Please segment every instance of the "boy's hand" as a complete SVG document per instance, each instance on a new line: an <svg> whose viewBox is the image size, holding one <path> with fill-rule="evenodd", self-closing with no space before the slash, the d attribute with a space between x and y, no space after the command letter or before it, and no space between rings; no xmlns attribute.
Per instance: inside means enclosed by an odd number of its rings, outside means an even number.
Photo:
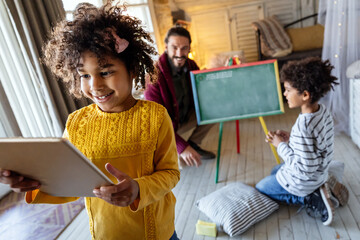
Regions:
<svg viewBox="0 0 360 240"><path fill-rule="evenodd" d="M108 163L104 166L108 172L118 179L119 183L117 185L103 186L99 188L94 189L93 192L95 196L102 199L111 204L118 206L124 207L128 206L133 203L139 194L139 187L137 182L127 175L114 167Z"/></svg>
<svg viewBox="0 0 360 240"><path fill-rule="evenodd" d="M283 136L279 134L276 134L276 132L269 131L267 136L266 137L265 141L269 143L270 143L276 147L278 147L278 145L282 142L287 142L285 141Z"/></svg>
<svg viewBox="0 0 360 240"><path fill-rule="evenodd" d="M24 177L14 172L7 170L0 169L0 181L1 183L9 185L12 190L16 192L26 192L38 189L40 188L41 184L37 181L30 179Z"/></svg>
<svg viewBox="0 0 360 240"><path fill-rule="evenodd" d="M276 134L281 136L285 142L288 142L289 141L290 133L286 131L282 130L278 130L275 132Z"/></svg>

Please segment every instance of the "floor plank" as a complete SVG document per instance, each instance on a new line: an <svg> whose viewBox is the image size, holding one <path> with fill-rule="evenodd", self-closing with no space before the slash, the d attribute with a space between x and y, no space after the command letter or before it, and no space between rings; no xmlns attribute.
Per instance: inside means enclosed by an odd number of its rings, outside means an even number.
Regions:
<svg viewBox="0 0 360 240"><path fill-rule="evenodd" d="M360 151L348 136L342 134L335 137L335 159L345 163L344 185L349 185L350 195L350 200L348 205L337 209L334 222L331 226L324 226L319 219L314 219L308 216L305 211L297 212L299 207L281 205L279 209L265 220L258 223L240 236L230 239L357 239L359 232L359 219L360 215L359 192L359 164L357 161L360 155ZM252 119L240 120L240 154L236 154L235 122L228 122L224 123L219 178L219 182L215 187L210 178L207 188L207 195L230 182L241 181L249 185L254 186L257 182L270 173L271 169L275 166L276 162L269 146L264 140L265 136L258 119ZM286 109L286 114L271 116L264 118L269 130L283 129L289 131L298 116L299 111ZM194 235L193 239L213 239L215 238L197 236L192 227L188 227L184 231L186 235L179 234L180 239L189 239L192 230ZM205 142L201 145L206 149L214 150L214 143ZM218 138L218 132L212 130L209 137L215 142ZM202 220L210 220L201 213L197 216ZM216 239L228 239L221 232ZM202 181L201 188L204 188L206 183ZM205 174L206 178L215 174ZM215 173L215 160L213 170ZM185 169L182 171L190 171L190 169ZM187 181L185 178L179 181ZM191 221L196 223L197 219ZM195 211L192 206L191 211ZM194 201L199 200L195 197ZM194 175L188 175L189 178ZM347 181L353 181L351 184ZM202 194L197 197L203 196Z"/></svg>
<svg viewBox="0 0 360 240"><path fill-rule="evenodd" d="M269 174L271 170L277 163L269 146L264 140L265 136L258 119L250 119L240 120L240 155L236 151L235 121L224 123L219 176L219 183L215 185L216 160L204 161L200 168L188 167L181 170L181 179L173 191L177 199L175 224L176 230L180 240L201 240L266 239L274 240L279 239L306 239L313 240L322 239L326 240L339 239L360 239L360 160L360 150L347 135L341 134L335 137L334 159L345 163L343 182L349 189L350 195L349 203L345 206L336 209L333 223L329 226L324 226L319 219L310 218L304 211L298 212L299 208L294 206L280 205L280 208L264 220L256 224L242 234L231 238L219 230L217 238L197 235L195 227L197 220L211 221L206 215L198 210L195 205L196 201L231 182L240 181L252 186ZM287 109L285 114L264 117L268 130L284 129L290 131L300 111ZM215 124L201 146L217 153L219 124ZM88 232L87 215L79 215L79 221L74 221L71 225L77 225L77 231L72 231L77 234L82 231ZM58 238L61 239L79 239L81 238L68 238Z"/></svg>

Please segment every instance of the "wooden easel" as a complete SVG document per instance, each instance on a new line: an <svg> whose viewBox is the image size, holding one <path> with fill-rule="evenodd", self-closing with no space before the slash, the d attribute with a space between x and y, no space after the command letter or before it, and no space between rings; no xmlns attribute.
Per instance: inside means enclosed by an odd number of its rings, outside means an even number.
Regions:
<svg viewBox="0 0 360 240"><path fill-rule="evenodd" d="M272 115L284 113L278 70L277 60L269 60L242 64L238 64L238 59L233 58L228 61L230 66L218 68L193 71L190 73L197 121L199 125L206 124L220 123L219 128L219 135L215 182L218 182L223 126L223 122L228 121L236 120L237 142L237 152L240 153L239 119L259 117L263 130L267 133L266 125L262 117ZM272 145L271 147L277 162L280 162L275 149Z"/></svg>
<svg viewBox="0 0 360 240"><path fill-rule="evenodd" d="M218 183L218 178L220 161L221 147L222 138L223 126L223 122L220 122L219 131L219 138L217 156L216 170L215 183ZM236 129L237 149L237 153L240 154L240 139L239 120L236 120ZM237 57L234 57L229 59L228 66L236 65L241 64L241 63ZM279 157L275 148L271 143L270 145L271 149L275 158L277 163L278 163L279 165L280 161ZM259 120L264 131L265 135L267 135L268 131L264 120L263 117L259 117Z"/></svg>
<svg viewBox="0 0 360 240"><path fill-rule="evenodd" d="M218 183L219 168L220 162L221 147L222 139L223 126L223 122L220 122L219 131L219 137L218 146L217 157L216 170L215 183ZM240 143L239 124L239 120L236 120L236 127L237 147L237 152L239 155L240 151ZM275 148L272 144L269 143L272 151L278 165L280 162L280 161L279 157ZM258 117L262 127L265 134L266 136L268 132L264 119L262 118L264 117Z"/></svg>

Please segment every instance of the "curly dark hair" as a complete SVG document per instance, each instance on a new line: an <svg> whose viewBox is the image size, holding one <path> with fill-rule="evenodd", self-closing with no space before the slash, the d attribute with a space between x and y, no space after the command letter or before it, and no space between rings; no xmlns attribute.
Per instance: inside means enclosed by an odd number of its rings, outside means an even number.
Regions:
<svg viewBox="0 0 360 240"><path fill-rule="evenodd" d="M280 73L281 82L288 82L293 88L297 89L299 93L303 93L305 90L310 93L311 103L315 103L329 91L332 89L334 90L333 86L340 83L336 82L337 78L330 73L334 67L331 65L329 60L323 61L318 57L309 57L304 59L296 61L290 61L283 66Z"/></svg>
<svg viewBox="0 0 360 240"><path fill-rule="evenodd" d="M82 53L89 50L97 56L100 64L104 64L105 55L111 55L118 58L124 62L127 70L134 75L136 88L145 87L145 75L147 74L151 83L156 81L156 70L151 56L157 55L155 48L150 44L154 43L149 34L143 28L139 19L124 14L126 7L117 1L109 1L103 6L98 8L91 4L87 3L78 4L75 10L72 21L64 20L60 21L54 28L47 43L43 47L43 61L55 75L62 79L66 83L70 93L78 98L82 97L80 81L80 77L76 70L78 66ZM129 43L128 47L121 53L116 53L115 48L116 39L105 29L113 29L120 38L126 39Z"/></svg>
<svg viewBox="0 0 360 240"><path fill-rule="evenodd" d="M169 29L164 40L165 43L167 44L170 37L171 36L180 36L185 37L189 39L189 44L191 44L191 38L190 34L187 29L184 28L179 26L175 26L177 27L171 27L173 28Z"/></svg>

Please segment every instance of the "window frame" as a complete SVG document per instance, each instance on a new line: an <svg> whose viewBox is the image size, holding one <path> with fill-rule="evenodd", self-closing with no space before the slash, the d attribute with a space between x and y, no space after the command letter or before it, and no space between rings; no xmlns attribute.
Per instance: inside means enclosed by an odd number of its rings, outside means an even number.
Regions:
<svg viewBox="0 0 360 240"><path fill-rule="evenodd" d="M151 22L153 31L148 31L151 36L153 36L153 38L157 51L163 47L161 44L161 40L160 33L157 22L153 0L145 0L148 2L144 3L138 3L134 4L128 3L132 0L128 0L125 6L129 8L134 7L148 7L150 14ZM104 4L108 1L106 0L97 0L99 4L95 6L101 6L99 5ZM66 16L73 13L74 10L71 10L65 9ZM146 25L147 23L142 22ZM64 4L64 0L62 0L63 2Z"/></svg>

